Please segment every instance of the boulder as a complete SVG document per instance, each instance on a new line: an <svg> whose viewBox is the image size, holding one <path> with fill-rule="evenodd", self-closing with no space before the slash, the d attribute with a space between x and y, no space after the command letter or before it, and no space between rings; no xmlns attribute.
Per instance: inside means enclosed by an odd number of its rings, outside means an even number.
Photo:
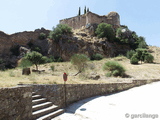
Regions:
<svg viewBox="0 0 160 120"><path fill-rule="evenodd" d="M31 73L31 72L30 68L23 68L22 73L22 75L30 75Z"/></svg>

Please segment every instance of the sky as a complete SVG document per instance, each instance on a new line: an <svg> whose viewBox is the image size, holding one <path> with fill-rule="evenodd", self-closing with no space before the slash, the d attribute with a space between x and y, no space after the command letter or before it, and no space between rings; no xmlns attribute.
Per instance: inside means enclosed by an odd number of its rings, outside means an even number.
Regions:
<svg viewBox="0 0 160 120"><path fill-rule="evenodd" d="M78 13L79 7L81 7L81 12L82 14L85 6L90 9L91 12L101 15L107 15L109 12L114 11L119 13L120 17L120 21L121 25L126 25L132 31L136 31L137 35L145 37L146 41L148 45L156 46L160 46L160 34L159 30L160 26L160 0L78 0L24 0L0 0L0 31L2 31L8 34L12 34L18 32L29 31L33 31L36 29L44 27L46 29L52 30L53 26L56 27L56 26L59 22L59 20L72 17L77 15Z"/></svg>

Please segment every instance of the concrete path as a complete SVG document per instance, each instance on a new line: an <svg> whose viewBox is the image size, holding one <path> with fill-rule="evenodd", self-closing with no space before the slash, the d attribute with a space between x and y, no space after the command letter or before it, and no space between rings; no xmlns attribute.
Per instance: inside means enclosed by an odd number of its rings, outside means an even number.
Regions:
<svg viewBox="0 0 160 120"><path fill-rule="evenodd" d="M111 95L93 97L88 99L83 100L73 104L68 107L66 112L58 117L57 117L52 120L154 120L160 120L160 82L156 82L151 84L150 84L139 87L133 88L129 90L115 94Z"/></svg>

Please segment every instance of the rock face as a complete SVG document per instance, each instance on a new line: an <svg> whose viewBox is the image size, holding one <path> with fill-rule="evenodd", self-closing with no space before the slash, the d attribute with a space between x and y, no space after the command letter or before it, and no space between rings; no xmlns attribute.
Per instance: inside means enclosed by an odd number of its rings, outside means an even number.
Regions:
<svg viewBox="0 0 160 120"><path fill-rule="evenodd" d="M82 29L82 31L74 31L74 33L73 37L69 37L65 36L60 40L59 39L59 43L55 43L54 40L50 40L50 47L48 54L51 55L56 56L60 56L65 60L70 60L70 57L75 54L79 53L88 55L90 57L95 54L98 53L104 56L105 57L112 57L116 56L120 54L125 54L126 52L126 51L130 50L130 47L126 45L120 45L115 42L116 43L112 43L108 42L106 38L102 39L98 39L97 37L92 37L89 33L85 32L84 33ZM85 31L87 29L83 30Z"/></svg>

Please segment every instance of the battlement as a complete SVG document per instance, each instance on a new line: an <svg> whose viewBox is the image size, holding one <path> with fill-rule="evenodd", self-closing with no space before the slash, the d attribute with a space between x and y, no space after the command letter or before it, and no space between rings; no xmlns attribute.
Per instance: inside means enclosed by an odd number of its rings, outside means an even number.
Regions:
<svg viewBox="0 0 160 120"><path fill-rule="evenodd" d="M64 19L59 21L60 24L66 24L73 28L74 29L78 29L82 27L82 26L86 26L88 24L93 24L97 23L95 24L105 23L113 25L114 28L120 27L120 17L118 13L116 12L111 12L107 15L100 16L100 15L90 12L87 13L79 16L77 16L70 18Z"/></svg>

